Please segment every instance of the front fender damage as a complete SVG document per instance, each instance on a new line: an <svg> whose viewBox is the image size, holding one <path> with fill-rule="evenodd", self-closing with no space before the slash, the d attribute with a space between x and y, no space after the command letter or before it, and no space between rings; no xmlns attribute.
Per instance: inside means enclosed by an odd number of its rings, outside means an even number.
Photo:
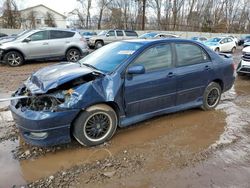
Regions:
<svg viewBox="0 0 250 188"><path fill-rule="evenodd" d="M115 76L111 78L111 76L92 72L92 73L76 78L57 87L44 92L40 87L41 93L31 93L32 89L37 86L29 80L22 85L13 95L13 97L19 97L21 96L26 98L16 99L12 100L11 103L16 109L20 109L23 111L27 110L38 111L52 111L50 112L64 111L68 109L84 109L94 104L113 101L114 102L121 103L121 93L120 87L122 84L120 80Z"/></svg>

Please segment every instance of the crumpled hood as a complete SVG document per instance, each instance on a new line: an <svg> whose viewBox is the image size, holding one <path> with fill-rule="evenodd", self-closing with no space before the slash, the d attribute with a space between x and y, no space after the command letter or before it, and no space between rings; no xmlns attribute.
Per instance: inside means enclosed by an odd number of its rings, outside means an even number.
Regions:
<svg viewBox="0 0 250 188"><path fill-rule="evenodd" d="M61 85L74 79L78 78L78 77L86 75L94 71L92 69L85 66L81 67L80 64L76 63L60 63L54 65L43 68L32 74L30 78L24 83L26 87L30 90L32 94L42 94L47 92L52 89L56 88Z"/></svg>

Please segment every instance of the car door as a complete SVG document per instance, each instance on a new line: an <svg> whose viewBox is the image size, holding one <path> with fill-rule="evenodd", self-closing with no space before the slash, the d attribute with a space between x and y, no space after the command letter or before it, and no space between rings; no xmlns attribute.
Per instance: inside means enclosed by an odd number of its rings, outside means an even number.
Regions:
<svg viewBox="0 0 250 188"><path fill-rule="evenodd" d="M63 56L65 55L65 51L72 41L72 38L75 34L75 32L68 31L54 30L50 30L50 49L51 47L50 56L52 57Z"/></svg>
<svg viewBox="0 0 250 188"><path fill-rule="evenodd" d="M124 39L124 34L122 30L116 30L116 41L119 41Z"/></svg>
<svg viewBox="0 0 250 188"><path fill-rule="evenodd" d="M149 113L155 111L172 107L175 105L176 93L176 87L175 70L172 65L173 60L172 55L172 48L170 44L160 44L162 45L157 45L145 50L136 60L129 65L130 68L137 65L141 65L145 67L145 73L143 74L132 75L128 74L125 77L125 94L126 116L132 116L145 113Z"/></svg>
<svg viewBox="0 0 250 188"><path fill-rule="evenodd" d="M235 45L235 41L231 38L227 38L227 52L231 52L233 48Z"/></svg>
<svg viewBox="0 0 250 188"><path fill-rule="evenodd" d="M50 52L49 46L48 31L39 31L27 37L26 42L25 40L22 44L23 53L25 54L27 60L28 59L37 59L47 57Z"/></svg>
<svg viewBox="0 0 250 188"><path fill-rule="evenodd" d="M183 105L190 102L196 102L202 98L205 89L208 84L209 83L213 73L213 65L207 53L199 46L195 44L187 43L176 43L175 46L176 52L177 66L176 70L177 88L177 94L176 105Z"/></svg>
<svg viewBox="0 0 250 188"><path fill-rule="evenodd" d="M221 52L225 52L228 51L228 47L227 38L225 38L221 40L220 43L220 50Z"/></svg>
<svg viewBox="0 0 250 188"><path fill-rule="evenodd" d="M106 35L106 37L104 41L105 44L108 44L113 42L116 41L116 35L114 30L110 30Z"/></svg>

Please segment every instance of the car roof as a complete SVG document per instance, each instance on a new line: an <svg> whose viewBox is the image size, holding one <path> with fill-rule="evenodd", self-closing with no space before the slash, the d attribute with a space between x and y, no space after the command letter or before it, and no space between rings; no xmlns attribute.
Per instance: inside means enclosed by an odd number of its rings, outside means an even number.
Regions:
<svg viewBox="0 0 250 188"><path fill-rule="evenodd" d="M189 42L199 44L194 41L186 39L174 38L168 38L166 39L137 39L123 40L126 42L139 43L144 45L146 44L150 44L166 42L177 42L175 41L182 42Z"/></svg>

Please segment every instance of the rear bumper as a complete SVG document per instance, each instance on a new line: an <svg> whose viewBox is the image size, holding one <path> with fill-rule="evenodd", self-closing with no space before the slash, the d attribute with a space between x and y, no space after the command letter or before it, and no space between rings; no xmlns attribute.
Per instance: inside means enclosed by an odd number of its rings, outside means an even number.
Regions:
<svg viewBox="0 0 250 188"><path fill-rule="evenodd" d="M26 142L33 145L42 146L49 146L61 144L70 142L71 140L70 128L73 121L76 117L80 110L71 110L60 112L47 112L35 111L27 110L23 111L20 109L16 109L14 106L10 105L10 109L13 117L19 129L22 136Z"/></svg>

